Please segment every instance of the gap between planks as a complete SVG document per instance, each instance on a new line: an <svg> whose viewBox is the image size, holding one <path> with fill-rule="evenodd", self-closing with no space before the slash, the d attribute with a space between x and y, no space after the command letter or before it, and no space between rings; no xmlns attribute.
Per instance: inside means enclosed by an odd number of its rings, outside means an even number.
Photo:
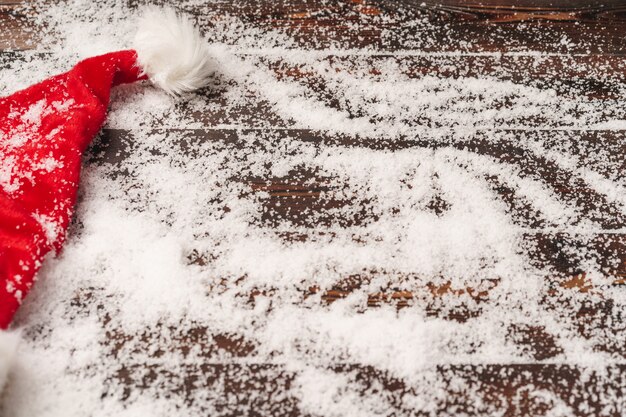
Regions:
<svg viewBox="0 0 626 417"><path fill-rule="evenodd" d="M333 49L319 50L295 47L291 48L268 48L256 49L240 48L235 44L209 43L213 46L224 46L233 50L227 51L235 56L242 57L249 56L274 58L272 57L285 58L295 57L318 58L328 58L339 57L343 58L360 57L385 58L404 57L446 58L467 57L475 57L498 58L506 57L521 58L582 58L597 57L623 59L623 55L619 54L593 52L585 53L563 53L545 52L538 50L534 50L515 52L491 52L487 51L481 52L468 52L462 51L440 52L417 50L404 50L400 51L371 49ZM32 48L4 48L0 47L0 58L6 54L34 54L39 55L43 58L47 56L54 55L55 51Z"/></svg>

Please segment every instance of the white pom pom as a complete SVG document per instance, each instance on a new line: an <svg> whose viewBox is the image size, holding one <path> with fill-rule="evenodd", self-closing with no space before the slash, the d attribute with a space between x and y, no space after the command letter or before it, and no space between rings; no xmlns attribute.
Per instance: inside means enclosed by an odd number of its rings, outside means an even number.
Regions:
<svg viewBox="0 0 626 417"><path fill-rule="evenodd" d="M139 23L139 28L134 41L134 47L138 55L138 63L142 69L152 82L167 92L176 95L195 90L207 85L208 79L212 71L207 50L207 44L196 27L185 17L176 13L172 8L165 8L147 7Z"/></svg>
<svg viewBox="0 0 626 417"><path fill-rule="evenodd" d="M7 381L8 375L15 356L19 339L19 334L17 333L4 331L0 330L0 392Z"/></svg>

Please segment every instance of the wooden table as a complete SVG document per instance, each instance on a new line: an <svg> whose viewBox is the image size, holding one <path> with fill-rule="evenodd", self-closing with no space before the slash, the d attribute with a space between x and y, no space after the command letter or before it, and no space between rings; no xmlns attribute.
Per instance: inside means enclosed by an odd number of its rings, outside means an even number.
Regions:
<svg viewBox="0 0 626 417"><path fill-rule="evenodd" d="M488 76L543 88L555 88L562 96L582 95L605 104L603 119L623 118L626 110L613 105L623 91L626 68L626 3L622 0L519 1L477 0L334 0L227 0L188 9L206 30L220 13L237 14L246 25L283 30L300 48L321 50L332 46L349 52L324 58L347 68L356 58L370 60L373 69L376 59L392 57L403 64L409 79L430 75L445 78ZM582 378L578 366L549 363L562 349L555 337L541 327L511 326L510 337L528 356L528 363L442 366L437 371L441 381L455 381L432 404L438 415L545 415L554 405L535 392L548 392L573 409L576 415L625 415L626 365L614 365ZM626 215L595 191L572 179L575 175L517 148L494 145L480 131L473 139L460 145L451 140L448 146L462 146L516 166L525 175L539 177L563 199L574 202L580 211L599 221L607 230L591 239L580 239L574 234L531 233L527 236L530 259L539 266L549 266L555 273L545 278L552 284L544 303L562 303L563 294L601 292L586 281L584 263L564 247L595 250L617 287L624 288L626 277ZM186 350L193 344L206 350L207 363L188 364L163 390L184 401L197 384L222 393L221 415L250 415L295 416L303 414L288 390L295 375L275 364L214 363L207 360L215 351L242 358L254 351L254 344L234 335L211 335L201 326L193 332L179 335L171 328L172 349ZM352 218L335 219L329 209L354 203L344 199L320 199L329 185L314 172L300 172L277 178L246 178L251 193L266 192L264 225L271 228L286 218L299 225L321 222L350 225L367 220L357 211ZM384 149L392 152L415 147L437 147L432 143L409 140L370 141L302 129L292 129L264 105L255 108L229 109L193 116L207 125L242 123L253 127L258 120L273 120L281 129L267 129L267 134L280 138L295 138L315 144ZM600 301L572 302L562 320L569 320L582 336L603 333L602 343L593 348L626 359L626 307L611 299ZM556 135L572 142L582 141L591 149L608 150L613 157L604 174L615 179L626 175L626 140L623 131L590 129L568 126L543 125L541 120L529 121L537 130L509 129L495 132L531 139L537 135ZM0 0L0 58L13 59L38 44L32 16L24 12L17 0ZM394 287L368 296L369 309L388 303L406 309L415 303L427 303L433 316L441 315L441 303L457 294L468 293L478 302L489 297L489 285L481 290L429 284L422 295ZM413 388L385 372L355 362L334 368L335 373L356 375L365 396L374 385L387 392L390 408L388 415L412 415L402 397ZM111 379L111 385L123 385L126 398L149 387L165 369L140 363L122 368ZM340 106L318 77L282 62L277 56L266 58L275 75L304 83L332 106ZM123 157L128 133L122 130L105 130L98 152L88 163L114 163ZM514 190L495 180L491 184L520 224L530 225L536 220L531 210L514 197ZM122 349L147 349L158 328L142 334L110 333L111 354ZM358 289L367 276L353 276L330 289L308 288L303 295L319 293L330 304ZM229 129L185 131L190 140L235 141L243 132ZM461 306L452 312L445 308L449 320L465 322L481 311ZM211 261L197 253L189 261L201 264ZM87 290L76 298L77 305L90 294ZM206 97L219 103L221 99L219 92ZM427 21L417 32L412 22ZM579 155L593 166L593 155ZM445 209L433 202L433 211ZM359 57L359 51L368 51L366 58ZM228 404L238 403L238 413ZM545 54L538 61L534 52ZM617 256L619 263L609 262Z"/></svg>

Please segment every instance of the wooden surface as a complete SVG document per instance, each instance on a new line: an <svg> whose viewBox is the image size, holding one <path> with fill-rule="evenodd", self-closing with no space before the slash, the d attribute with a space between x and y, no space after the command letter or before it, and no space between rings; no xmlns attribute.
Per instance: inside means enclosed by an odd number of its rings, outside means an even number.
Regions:
<svg viewBox="0 0 626 417"><path fill-rule="evenodd" d="M391 57L401 64L408 77L416 78L428 74L442 77L489 76L544 88L551 84L562 96L581 95L606 103L597 118L606 120L625 117L626 109L612 105L620 95L626 73L626 3L620 0L516 1L430 0L426 1L298 0L258 1L260 0L224 1L188 9L206 29L210 24L204 12L237 14L246 25L281 29L302 49L337 47L353 52L325 58L335 66L348 69L357 61L376 67L376 61L397 52L406 52ZM558 141L584 141L591 149L608 150L613 157L605 166L606 174L626 175L626 143L623 131L582 130L563 121L563 125L547 125L545 120L524 120L534 131L493 127L496 133L478 132L470 141L459 144L451 140L447 145L463 147L514 165L525 175L548 183L562 200L573 202L582 213L595 219L608 231L590 238L573 234L529 232L526 237L532 262L555 271L546 278L553 286L545 296L545 304L562 303L564 293L603 291L588 284L584 263L568 247L591 249L609 271L614 288L626 288L626 217L609 201L548 161L525 152L523 143L538 137ZM618 365L582 376L577 367L549 363L564 348L546 329L530 326L511 326L509 336L529 358L528 363L448 366L436 369L443 380L467 380L481 401L452 385L433 403L440 414L523 416L546 414L552 406L539 396L532 395L533 390L548 391L581 415L604 415L603 406L590 392L614 393L613 409L626 413L626 366ZM174 350L183 350L191 344L201 346L208 362L184 366L179 375L171 375L169 387L160 387L184 398L200 380L207 389L221 391L220 415L237 415L228 408L234 402L248 415L301 416L296 401L286 394L294 375L275 364L241 365L223 360L224 355L239 359L254 351L254 344L237 335L214 335L201 327L190 334L177 334L175 329L146 329L145 334L124 334L112 329L107 347L114 356L123 350L148 351L151 338L167 333ZM301 227L318 224L353 225L373 219L368 202L327 196L336 184L315 172L303 171L276 178L232 178L249 186L249 193L263 193L266 210L259 222L270 228L286 219ZM271 120L275 128L263 128L263 134L275 141L295 139L311 143L393 150L434 146L430 141L411 138L404 140L372 141L293 128L261 102L236 110L219 107L224 98L219 91L206 98L215 101L214 112L187 114L204 125L235 124L256 128ZM497 278L486 278L480 289L428 283L408 291L400 284L368 296L367 307L391 304L406 309L417 303L427 305L430 314L461 322L480 314L481 303L499 283ZM626 330L624 306L590 297L589 302L560 306L561 320L570 322L580 335L601 332L606 335L596 348L626 358ZM33 48L37 43L32 19L14 2L0 0L0 52L4 60L19 59L19 52ZM411 388L382 371L355 363L333 369L336 373L355 375L364 393L375 384L387 391L392 414L412 415L401 397ZM157 376L168 371L160 366L157 352L150 360L123 367L108 383L124 385L127 396L151 387ZM88 163L118 164L130 151L131 133L121 130L105 130ZM278 78L296 80L326 99L330 106L339 106L314 73L306 73L276 57L267 57L267 64ZM514 191L492 177L490 184L508 206L510 215L518 225L531 228L542 225ZM237 147L245 131L207 128L180 132L186 140L223 142L225 147ZM331 303L358 289L369 276L351 276L322 293L322 302ZM330 209L352 204L360 205L351 217L337 218ZM192 253L189 263L208 263L211 254ZM512 136L518 141L494 142L488 139L491 134ZM475 304L454 303L454 296L469 294ZM535 66L530 52L552 53ZM315 287L302 288L302 299L321 290ZM431 208L435 212L447 209L435 200ZM517 55L475 54L482 52L521 53ZM306 235L293 234L284 239L307 239ZM76 296L77 307L90 290ZM244 293L253 304L257 292ZM223 363L209 360L220 352ZM593 154L582 154L580 160L593 160ZM435 118L414 123L438 124ZM367 57L358 54L367 48ZM107 326L107 316L99 319ZM413 22L424 22L419 29Z"/></svg>

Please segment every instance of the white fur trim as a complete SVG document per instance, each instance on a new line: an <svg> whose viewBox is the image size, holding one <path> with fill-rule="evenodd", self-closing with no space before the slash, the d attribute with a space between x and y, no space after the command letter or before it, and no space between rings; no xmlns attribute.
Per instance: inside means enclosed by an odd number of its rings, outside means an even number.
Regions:
<svg viewBox="0 0 626 417"><path fill-rule="evenodd" d="M6 383L16 353L19 340L19 334L15 332L4 331L0 330L0 391L2 390Z"/></svg>
<svg viewBox="0 0 626 417"><path fill-rule="evenodd" d="M152 82L170 94L177 95L206 86L208 78L212 72L207 51L207 43L198 30L185 16L179 15L171 8L147 7L139 23L139 28L134 41L134 47L138 55L138 63L142 69L143 73L147 74Z"/></svg>

